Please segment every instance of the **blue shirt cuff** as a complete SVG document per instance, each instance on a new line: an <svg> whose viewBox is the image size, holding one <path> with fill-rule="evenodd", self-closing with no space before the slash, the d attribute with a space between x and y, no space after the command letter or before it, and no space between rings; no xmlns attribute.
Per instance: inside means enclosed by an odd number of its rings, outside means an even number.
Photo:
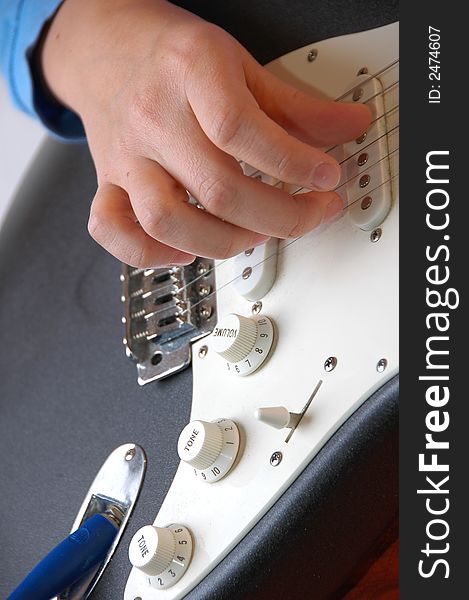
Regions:
<svg viewBox="0 0 469 600"><path fill-rule="evenodd" d="M77 115L53 99L52 95L47 90L33 60L34 49L39 39L44 25L54 14L63 0L0 0L0 53L1 67L6 79L14 103L19 109L40 120L55 137L71 141L83 140L85 135L82 123Z"/></svg>

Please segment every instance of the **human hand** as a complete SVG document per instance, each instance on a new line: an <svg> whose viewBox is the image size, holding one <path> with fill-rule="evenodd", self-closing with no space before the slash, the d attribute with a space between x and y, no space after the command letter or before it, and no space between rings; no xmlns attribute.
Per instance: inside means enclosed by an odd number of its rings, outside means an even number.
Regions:
<svg viewBox="0 0 469 600"><path fill-rule="evenodd" d="M46 82L57 98L81 116L97 172L98 189L92 204L88 228L93 238L119 259L137 268L190 263L195 255L223 259L237 254L271 237L297 238L342 210L342 200L332 190L340 179L340 168L334 159L316 148L338 144L359 136L369 124L371 114L365 106L319 101L280 81L258 64L240 44L224 31L163 0L65 0L50 26L42 51L42 65ZM237 158L273 177L317 191L293 196L243 174ZM187 189L207 210L203 211L188 203Z"/></svg>

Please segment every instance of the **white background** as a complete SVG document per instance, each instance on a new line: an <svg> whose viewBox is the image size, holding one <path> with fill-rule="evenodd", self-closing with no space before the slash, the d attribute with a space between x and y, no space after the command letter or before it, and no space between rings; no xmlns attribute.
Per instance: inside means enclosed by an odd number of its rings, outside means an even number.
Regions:
<svg viewBox="0 0 469 600"><path fill-rule="evenodd" d="M6 211L12 200L16 188L45 135L44 131L40 125L14 108L8 95L4 81L0 77L0 231Z"/></svg>

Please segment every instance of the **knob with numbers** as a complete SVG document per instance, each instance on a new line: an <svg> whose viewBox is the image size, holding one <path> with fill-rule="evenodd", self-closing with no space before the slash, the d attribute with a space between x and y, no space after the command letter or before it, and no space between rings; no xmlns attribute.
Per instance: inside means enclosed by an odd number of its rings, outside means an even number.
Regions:
<svg viewBox="0 0 469 600"><path fill-rule="evenodd" d="M178 452L180 459L194 468L194 474L203 481L210 483L218 481L224 477L234 464L239 448L239 432L235 423L228 419L219 419L212 422L197 420L191 422L182 430L178 442Z"/></svg>
<svg viewBox="0 0 469 600"><path fill-rule="evenodd" d="M227 369L234 374L244 376L253 372L263 364L269 355L274 339L274 329L271 320L264 316L249 318L232 313L222 318L215 327L210 337L210 343L212 347L226 362Z"/></svg>
<svg viewBox="0 0 469 600"><path fill-rule="evenodd" d="M140 528L134 535L129 546L129 559L133 566L147 576L150 584L154 587L160 589L171 587L182 577L190 562L192 555L192 538L188 529L182 525L174 524L167 527L160 527L149 525Z"/></svg>

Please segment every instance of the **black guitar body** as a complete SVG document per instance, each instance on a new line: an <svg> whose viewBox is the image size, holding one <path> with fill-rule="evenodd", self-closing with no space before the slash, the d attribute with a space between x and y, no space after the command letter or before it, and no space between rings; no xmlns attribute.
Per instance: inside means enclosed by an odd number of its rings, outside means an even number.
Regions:
<svg viewBox="0 0 469 600"><path fill-rule="evenodd" d="M161 382L137 386L135 366L125 358L122 345L120 264L91 241L86 231L89 204L95 189L94 169L86 146L46 141L22 185L0 237L0 536L0 597L5 597L41 557L67 534L89 486L104 459L116 447L128 441L140 444L148 455L148 470L143 489L125 536L92 597L97 600L121 599L130 568L127 556L128 541L138 527L152 522L170 485L179 461L175 447L180 431L189 420L192 378L190 369ZM285 494L246 537L187 597L192 599L279 598L340 598L341 588L397 513L397 379L393 379L374 395L340 428ZM397 19L393 2L363 2L287 3L262 1L247 9L239 3L214 3L210 8L221 14L203 14L207 3L198 12L229 29L263 62L315 40L383 25Z"/></svg>

